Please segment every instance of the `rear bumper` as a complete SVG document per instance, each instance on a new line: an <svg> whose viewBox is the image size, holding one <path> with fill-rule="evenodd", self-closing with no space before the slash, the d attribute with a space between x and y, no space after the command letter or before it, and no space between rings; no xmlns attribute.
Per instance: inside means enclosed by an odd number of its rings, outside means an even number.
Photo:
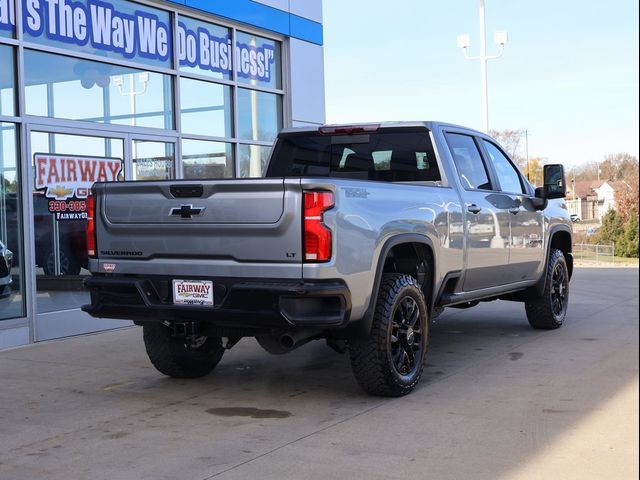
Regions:
<svg viewBox="0 0 640 480"><path fill-rule="evenodd" d="M349 321L351 306L351 295L346 285L339 280L310 282L229 278L196 278L200 280L212 280L214 287L214 306L186 306L173 304L172 278L164 276L118 276L96 275L85 280L85 285L91 293L91 303L83 306L82 310L93 316L147 322L205 322L214 326L263 329L302 327L342 327Z"/></svg>

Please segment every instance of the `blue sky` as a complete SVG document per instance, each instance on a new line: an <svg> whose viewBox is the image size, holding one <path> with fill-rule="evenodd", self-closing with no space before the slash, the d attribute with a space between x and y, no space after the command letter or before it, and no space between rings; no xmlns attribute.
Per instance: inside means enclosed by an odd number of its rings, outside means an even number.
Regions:
<svg viewBox="0 0 640 480"><path fill-rule="evenodd" d="M498 51L492 40L494 30L508 30L509 41L501 58L489 62L489 125L491 129L527 129L529 133L529 154L570 165L601 160L607 153L626 152L638 156L638 0L589 1L567 0L486 0L487 50L490 55ZM480 62L465 60L456 43L457 34L468 33L471 37L470 55L479 54L479 0L428 1L424 0L323 0L327 123L391 120L442 120L481 129Z"/></svg>

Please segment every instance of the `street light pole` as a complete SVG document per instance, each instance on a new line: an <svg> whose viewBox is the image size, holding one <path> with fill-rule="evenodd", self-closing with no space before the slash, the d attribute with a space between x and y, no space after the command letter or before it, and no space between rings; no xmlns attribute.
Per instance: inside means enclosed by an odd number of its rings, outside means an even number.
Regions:
<svg viewBox="0 0 640 480"><path fill-rule="evenodd" d="M487 56L486 49L485 7L485 0L480 0L479 12L480 22L480 55L475 57L469 56L467 50L470 45L470 38L468 34L458 35L458 47L463 48L465 58L469 60L480 60L481 72L481 92L482 104L483 130L487 133L489 129L488 110L488 96L487 73L487 64L488 60L499 58L503 54L504 46L507 42L508 36L506 31L498 31L494 32L494 41L500 48L498 54L491 56Z"/></svg>
<svg viewBox="0 0 640 480"><path fill-rule="evenodd" d="M486 40L485 17L485 0L480 0L479 12L480 24L480 57L479 57L481 69L481 92L482 104L483 126L483 131L487 134L489 129L488 124L488 94L487 63L488 59L486 53ZM502 50L501 50L498 56L502 55Z"/></svg>

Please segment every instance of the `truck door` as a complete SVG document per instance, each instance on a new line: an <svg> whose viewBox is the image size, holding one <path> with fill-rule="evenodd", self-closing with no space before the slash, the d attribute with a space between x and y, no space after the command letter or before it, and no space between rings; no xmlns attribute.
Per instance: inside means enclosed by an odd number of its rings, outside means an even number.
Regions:
<svg viewBox="0 0 640 480"><path fill-rule="evenodd" d="M466 270L463 282L464 292L500 285L506 283L505 278L509 268L509 245L510 229L509 208L511 204L504 196L496 192L496 187L473 136L460 133L447 132L445 136L455 164L462 189L462 193L466 218L465 233L467 238L466 245Z"/></svg>
<svg viewBox="0 0 640 480"><path fill-rule="evenodd" d="M538 268L544 257L543 238L543 214L534 208L531 195L527 192L527 187L522 176L516 167L500 149L497 145L483 138L481 142L486 154L487 162L493 169L497 178L502 194L509 199L510 237L509 277L511 282L530 280L537 278Z"/></svg>

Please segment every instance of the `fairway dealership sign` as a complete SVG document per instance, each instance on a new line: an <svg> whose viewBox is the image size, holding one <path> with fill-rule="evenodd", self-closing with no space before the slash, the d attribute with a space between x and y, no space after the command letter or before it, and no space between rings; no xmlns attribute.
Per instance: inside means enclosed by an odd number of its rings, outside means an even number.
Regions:
<svg viewBox="0 0 640 480"><path fill-rule="evenodd" d="M95 182L118 181L122 168L122 161L116 158L88 157L69 155L61 155L41 154L35 153L34 158L35 181L34 181L35 189L43 192L48 201L47 206L49 212L55 215L56 220L81 220L87 218L86 207L86 199L89 194L91 187Z"/></svg>
<svg viewBox="0 0 640 480"><path fill-rule="evenodd" d="M122 1L106 2L98 0L88 0L76 2L68 0L22 0L23 29L29 37L44 37L59 44L73 44L119 55L126 59L148 59L166 62L172 58L172 29L169 21L162 21L153 8L145 11L145 6ZM230 36L217 37L204 27L200 27L195 31L191 30L183 23L179 21L176 46L180 65L198 68L224 74L230 74L234 63L238 76L264 82L271 81L276 56L274 47L268 44L256 45L237 42L234 50ZM12 0L0 0L0 29L15 31L16 13Z"/></svg>

